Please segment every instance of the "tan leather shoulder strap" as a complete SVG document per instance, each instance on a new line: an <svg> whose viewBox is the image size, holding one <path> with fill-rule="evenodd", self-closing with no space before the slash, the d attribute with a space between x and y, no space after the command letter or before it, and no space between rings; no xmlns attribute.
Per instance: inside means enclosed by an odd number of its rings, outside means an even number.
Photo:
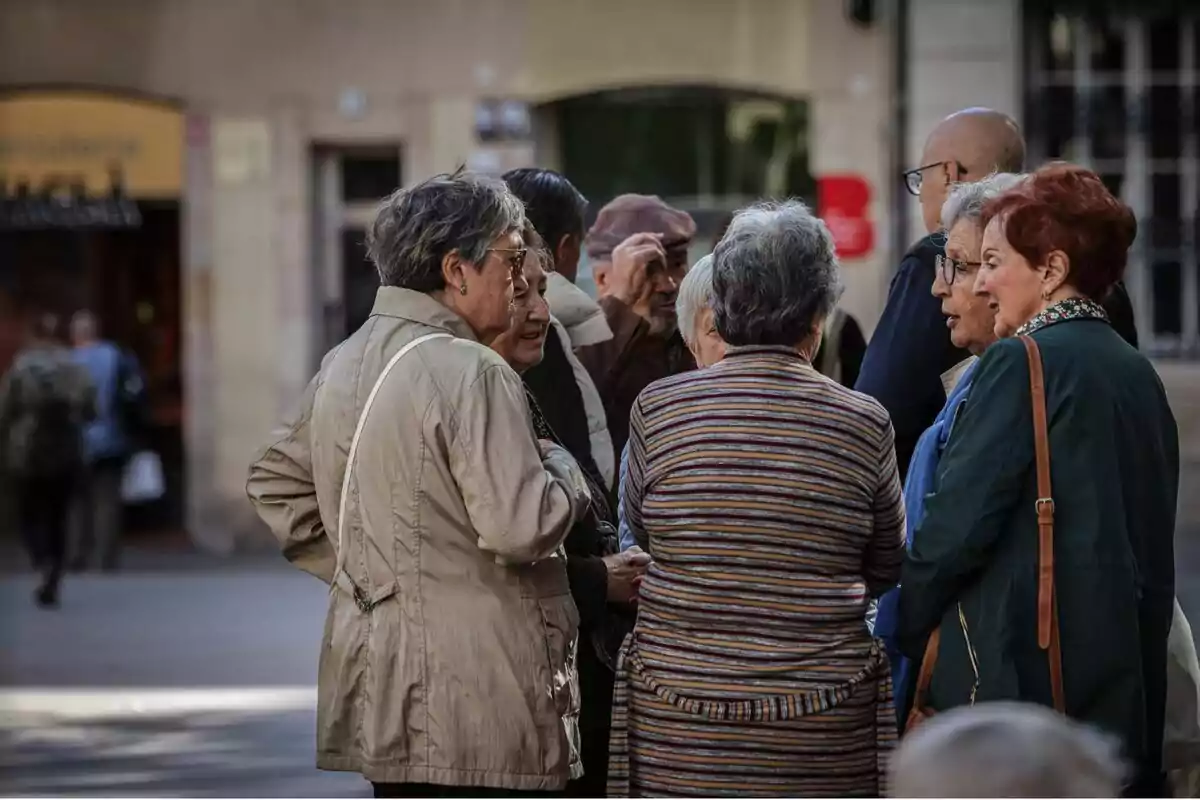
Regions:
<svg viewBox="0 0 1200 800"><path fill-rule="evenodd" d="M926 699L931 683L933 671L936 665L940 640L940 626L931 633L921 660L913 697L913 701L910 713L910 720L914 725L917 719L926 715Z"/></svg>
<svg viewBox="0 0 1200 800"><path fill-rule="evenodd" d="M1035 502L1038 530L1038 646L1048 654L1053 699L1056 710L1065 714L1060 641L1054 582L1054 519L1055 509L1052 491L1049 437L1043 366L1040 351L1035 341L1030 336L1020 336L1026 350L1029 364L1037 482L1037 498Z"/></svg>

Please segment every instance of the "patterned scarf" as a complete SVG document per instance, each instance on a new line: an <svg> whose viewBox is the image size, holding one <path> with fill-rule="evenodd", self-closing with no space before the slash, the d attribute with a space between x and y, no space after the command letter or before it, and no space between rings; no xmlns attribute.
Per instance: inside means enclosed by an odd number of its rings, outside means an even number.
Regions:
<svg viewBox="0 0 1200 800"><path fill-rule="evenodd" d="M1100 304L1088 298L1069 298L1052 305L1033 317L1021 326L1016 332L1018 336L1031 334L1048 326L1062 322L1080 319L1096 319L1109 322L1108 315Z"/></svg>

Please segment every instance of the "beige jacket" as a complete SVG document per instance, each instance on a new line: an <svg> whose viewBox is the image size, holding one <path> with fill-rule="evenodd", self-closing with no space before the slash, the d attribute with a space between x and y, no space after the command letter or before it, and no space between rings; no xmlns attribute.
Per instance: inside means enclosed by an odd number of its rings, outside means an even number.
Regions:
<svg viewBox="0 0 1200 800"><path fill-rule="evenodd" d="M552 311L570 337L573 349L596 344L613 338L613 334L604 312L595 299L558 272L548 274L546 298Z"/></svg>
<svg viewBox="0 0 1200 800"><path fill-rule="evenodd" d="M554 790L578 773L577 736L578 685L574 667L577 618L559 545L588 501L583 475L566 451L548 446L540 456L521 380L497 354L474 341L464 321L427 295L387 286L380 290L369 322L329 355L305 395L301 415L251 467L247 493L294 564L332 585L319 666L317 764L324 769L359 772L371 781ZM382 384L364 426L349 486L343 530L344 570L334 575L339 502L349 447L363 404L387 361L408 342L434 331L454 334L422 343L401 359Z"/></svg>

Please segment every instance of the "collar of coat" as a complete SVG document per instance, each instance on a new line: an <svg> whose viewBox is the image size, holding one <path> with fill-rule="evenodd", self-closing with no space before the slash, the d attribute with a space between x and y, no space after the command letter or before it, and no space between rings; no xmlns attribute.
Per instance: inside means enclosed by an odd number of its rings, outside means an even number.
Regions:
<svg viewBox="0 0 1200 800"><path fill-rule="evenodd" d="M464 319L428 294L398 287L384 286L378 290L371 314L411 320L430 327L442 329L457 337L474 341L478 338Z"/></svg>
<svg viewBox="0 0 1200 800"><path fill-rule="evenodd" d="M1028 335L1051 325L1072 320L1085 319L1095 319L1108 322L1108 315L1100 304L1090 299L1081 297L1067 299L1054 304L1039 313L1025 323L1017 330L1016 335Z"/></svg>

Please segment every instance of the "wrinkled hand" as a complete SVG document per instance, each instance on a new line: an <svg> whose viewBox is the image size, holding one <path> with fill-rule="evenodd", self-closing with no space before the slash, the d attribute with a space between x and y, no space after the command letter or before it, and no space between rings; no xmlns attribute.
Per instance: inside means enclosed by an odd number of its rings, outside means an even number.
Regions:
<svg viewBox="0 0 1200 800"><path fill-rule="evenodd" d="M613 250L610 284L610 294L631 308L637 315L649 320L651 313L651 300L653 285L650 275L652 264L666 265L666 252L661 243L661 235L654 233L638 233L629 237Z"/></svg>
<svg viewBox="0 0 1200 800"><path fill-rule="evenodd" d="M609 602L622 603L631 603L637 600L637 585L651 562L651 556L635 546L625 551L602 558L607 570L607 598Z"/></svg>

